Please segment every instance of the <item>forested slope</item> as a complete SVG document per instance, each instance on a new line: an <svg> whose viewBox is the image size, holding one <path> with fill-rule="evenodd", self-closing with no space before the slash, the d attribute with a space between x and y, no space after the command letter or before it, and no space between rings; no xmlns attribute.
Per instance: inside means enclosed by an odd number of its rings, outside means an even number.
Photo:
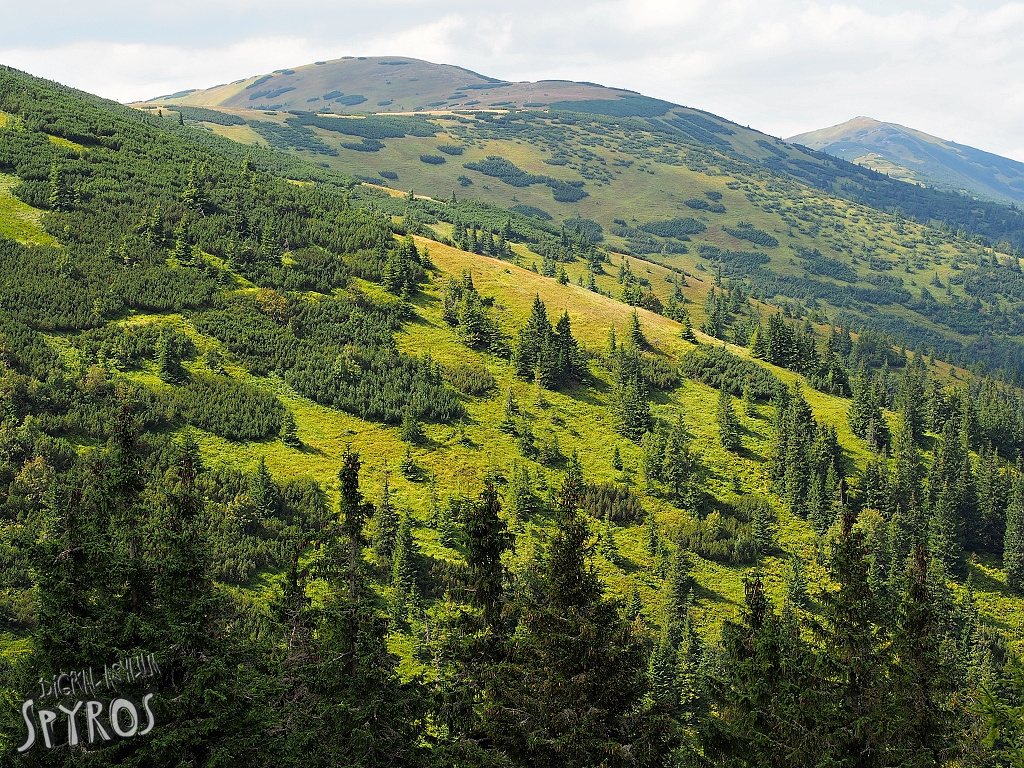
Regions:
<svg viewBox="0 0 1024 768"><path fill-rule="evenodd" d="M1019 391L900 349L867 328L858 333L753 299L740 280L609 254L580 226L564 227L472 200L433 200L347 187L345 179L111 106L4 69L0 74L0 173L17 181L0 201L0 257L2 578L3 748L11 760L26 731L20 702L32 696L40 713L57 701L34 693L39 679L151 652L159 663L151 733L107 740L84 726L75 749L66 725L50 750L41 741L17 760L36 765L616 765L925 764L993 755L980 733L1021 695L1009 681L1019 629L1024 493L1015 461L1024 439ZM983 689L996 692L985 712L972 707ZM142 698L149 680L121 691Z"/></svg>

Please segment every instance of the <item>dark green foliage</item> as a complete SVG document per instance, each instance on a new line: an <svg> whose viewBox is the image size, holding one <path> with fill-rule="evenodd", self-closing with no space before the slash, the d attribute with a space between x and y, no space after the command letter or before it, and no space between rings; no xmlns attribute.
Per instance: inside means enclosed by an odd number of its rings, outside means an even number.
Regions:
<svg viewBox="0 0 1024 768"><path fill-rule="evenodd" d="M439 130L437 126L422 118L398 115L370 115L358 118L328 117L306 113L287 118L286 122L294 125L315 127L323 130L377 140L410 136L427 137L434 136Z"/></svg>
<svg viewBox="0 0 1024 768"><path fill-rule="evenodd" d="M496 388L496 381L488 369L483 366L470 364L460 364L453 366L446 366L441 373L444 381L463 394L478 397L487 394Z"/></svg>
<svg viewBox="0 0 1024 768"><path fill-rule="evenodd" d="M471 277L467 272L460 281L450 277L444 281L441 292L442 314L445 321L455 327L461 341L471 348L486 350L502 356L508 356L508 342L493 316L490 307L494 299L481 297L474 285Z"/></svg>
<svg viewBox="0 0 1024 768"><path fill-rule="evenodd" d="M1024 480L1019 473L1015 477L1009 503L1006 512L1006 530L1002 555L1003 567L1007 575L1007 585L1018 594L1024 590Z"/></svg>
<svg viewBox="0 0 1024 768"><path fill-rule="evenodd" d="M480 172L486 175L497 178L509 185L516 187L525 187L535 184L546 184L552 188L555 200L562 202L574 202L586 197L588 193L582 190L583 182L565 181L546 176L530 174L517 167L513 162L499 156L489 156L483 161L477 161L464 164L463 168Z"/></svg>
<svg viewBox="0 0 1024 768"><path fill-rule="evenodd" d="M460 145L446 144L438 145L437 149L445 154L453 156L463 155L464 147Z"/></svg>
<svg viewBox="0 0 1024 768"><path fill-rule="evenodd" d="M433 165L438 165L443 164L447 161L443 155L422 154L420 157L421 162Z"/></svg>
<svg viewBox="0 0 1024 768"><path fill-rule="evenodd" d="M785 385L766 369L750 361L732 354L723 347L702 346L683 355L679 368L682 375L717 389L725 388L733 396L743 396L746 391L750 397L764 401L774 399L785 390Z"/></svg>
<svg viewBox="0 0 1024 768"><path fill-rule="evenodd" d="M536 296L531 315L525 326L519 331L518 340L513 352L512 361L518 376L528 379L538 379L541 384L550 388L556 388L567 385L570 381L579 380L586 372L586 363L572 334L568 312L562 314L554 328L548 320L544 303Z"/></svg>
<svg viewBox="0 0 1024 768"><path fill-rule="evenodd" d="M295 86L285 86L277 88L255 91L248 97L250 101L255 101L261 99L270 102L285 93L295 90ZM261 105L259 108L267 108Z"/></svg>
<svg viewBox="0 0 1024 768"><path fill-rule="evenodd" d="M380 171L379 174L381 177L390 180L398 180L398 174L393 171Z"/></svg>
<svg viewBox="0 0 1024 768"><path fill-rule="evenodd" d="M577 217L565 219L563 225L567 230L580 232L588 238L593 243L601 242L603 239L603 229L599 223L595 221L577 216Z"/></svg>
<svg viewBox="0 0 1024 768"><path fill-rule="evenodd" d="M738 239L746 240L765 247L773 248L779 246L779 241L773 236L746 223L740 223L734 228L723 226L723 230L732 236Z"/></svg>
<svg viewBox="0 0 1024 768"><path fill-rule="evenodd" d="M416 419L411 408L408 408L403 415L401 426L401 434L403 441L413 444L419 444L425 439L425 435L422 424Z"/></svg>
<svg viewBox="0 0 1024 768"><path fill-rule="evenodd" d="M725 206L717 202L709 202L707 199L695 198L686 200L683 203L688 207L695 210L705 210L711 213L726 213Z"/></svg>
<svg viewBox="0 0 1024 768"><path fill-rule="evenodd" d="M830 257L823 256L818 249L797 249L797 256L807 260L803 268L809 273L833 278L844 282L853 283L859 280L857 273L845 263Z"/></svg>
<svg viewBox="0 0 1024 768"><path fill-rule="evenodd" d="M187 120L198 122L204 122L227 126L232 125L241 125L245 124L245 120L239 116L226 113L218 110L180 105L176 105L168 108L178 112Z"/></svg>
<svg viewBox="0 0 1024 768"><path fill-rule="evenodd" d="M342 142L341 145L342 148L360 152L376 152L385 148L385 144L375 139L364 138L359 142Z"/></svg>
<svg viewBox="0 0 1024 768"><path fill-rule="evenodd" d="M282 420L286 411L275 396L242 380L227 377L193 376L177 393L178 408L183 419L194 426L230 440L241 441L259 440L277 435L282 427Z"/></svg>
<svg viewBox="0 0 1024 768"><path fill-rule="evenodd" d="M615 483L586 484L581 499L581 509L596 519L609 519L620 525L631 525L639 523L646 514L639 500L630 490L628 486L619 485Z"/></svg>
<svg viewBox="0 0 1024 768"><path fill-rule="evenodd" d="M326 299L313 303L301 303L287 326L259 311L255 301L245 297L224 302L224 308L202 313L194 319L199 328L220 338L254 373L282 372L286 381L300 393L320 403L373 420L397 425L409 407L418 419L428 421L448 421L462 417L464 410L456 395L444 386L437 366L428 359L418 359L395 351L391 333L399 327L402 311L398 305L376 305L358 298L359 304L343 299Z"/></svg>
<svg viewBox="0 0 1024 768"><path fill-rule="evenodd" d="M301 448L303 444L298 435L297 425L295 419L290 410L285 409L281 421L281 425L279 433L280 438L285 445L291 448Z"/></svg>
<svg viewBox="0 0 1024 768"><path fill-rule="evenodd" d="M319 403L352 413L364 419L389 423L399 423L407 411L422 420L447 422L460 418L464 413L464 408L452 391L444 387L440 374L432 362L384 351L354 353L348 360L342 353L332 360L311 358L299 361L285 373L285 380L299 392Z"/></svg>
<svg viewBox="0 0 1024 768"><path fill-rule="evenodd" d="M758 252L723 250L715 246L701 244L698 248L699 256L722 264L722 275L744 275L771 261L769 255Z"/></svg>
<svg viewBox="0 0 1024 768"><path fill-rule="evenodd" d="M367 102L367 97L360 94L348 94L343 96L333 99L334 102L345 106L353 106Z"/></svg>
<svg viewBox="0 0 1024 768"><path fill-rule="evenodd" d="M768 469L776 489L794 513L807 516L813 522L817 521L822 530L827 529L835 512L835 500L840 491L843 477L842 456L834 429L815 420L808 404L798 389L776 400L775 431Z"/></svg>
<svg viewBox="0 0 1024 768"><path fill-rule="evenodd" d="M823 619L813 625L818 643L805 640L791 611L776 615L759 579L747 583L746 610L741 623L727 622L722 639L723 658L711 683L714 709L702 732L706 756L722 766L792 765L798 766L837 765L879 766L894 765L935 766L963 754L962 727L949 708L953 687L950 661L939 652L941 637L921 549L911 561L906 574L908 586L896 609L895 628L882 615L868 583L868 562L862 536L853 527L853 516L846 513L828 565L839 591L821 593Z"/></svg>
<svg viewBox="0 0 1024 768"><path fill-rule="evenodd" d="M558 498L559 526L544 558L536 566L536 589L521 598L517 641L509 647L507 660L496 665L488 675L490 705L484 711L484 728L497 747L517 761L537 766L585 767L601 763L611 766L657 763L666 754L668 731L659 717L645 710L643 702L648 686L646 653L614 603L603 596L603 587L584 562L589 533L577 509L583 485L578 469L570 468Z"/></svg>
<svg viewBox="0 0 1024 768"><path fill-rule="evenodd" d="M719 439L723 447L728 451L737 452L741 446L740 432L741 428L739 421L732 404L730 395L724 386L720 389L716 419L719 430Z"/></svg>
<svg viewBox="0 0 1024 768"><path fill-rule="evenodd" d="M307 151L316 155L336 156L339 152L325 143L311 130L302 126L286 123L281 123L253 120L248 123L272 148L282 151L287 151L293 149Z"/></svg>
<svg viewBox="0 0 1024 768"><path fill-rule="evenodd" d="M685 217L663 221L653 222L639 226L640 230L663 237L669 237L683 239L688 239L688 235L700 234L708 228L701 222L691 217Z"/></svg>
<svg viewBox="0 0 1024 768"><path fill-rule="evenodd" d="M188 374L182 365L182 360L190 351L191 345L186 338L180 335L166 332L161 332L156 341L155 350L157 373L164 382L172 384L180 384L188 378Z"/></svg>
<svg viewBox="0 0 1024 768"><path fill-rule="evenodd" d="M516 204L509 209L525 216L532 217L546 221L551 221L553 217L547 212L542 209L535 206L520 204Z"/></svg>

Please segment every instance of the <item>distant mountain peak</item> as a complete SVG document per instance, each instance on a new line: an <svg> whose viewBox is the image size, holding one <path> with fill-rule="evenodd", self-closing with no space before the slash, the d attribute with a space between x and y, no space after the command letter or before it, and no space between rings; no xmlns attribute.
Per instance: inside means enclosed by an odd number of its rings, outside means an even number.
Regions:
<svg viewBox="0 0 1024 768"><path fill-rule="evenodd" d="M344 57L254 76L204 89L193 89L151 99L144 103L229 109L276 110L338 113L427 112L454 109L557 109L585 102L598 113L625 116L660 116L676 105L641 95L633 91L587 82L551 79L534 82L513 82L492 77L455 65L440 64L404 56L376 57Z"/></svg>
<svg viewBox="0 0 1024 768"><path fill-rule="evenodd" d="M790 137L787 142L799 144L845 159L905 181L945 191L959 192L974 197L1024 204L1024 163L934 136L919 130L865 116L859 116L840 124Z"/></svg>

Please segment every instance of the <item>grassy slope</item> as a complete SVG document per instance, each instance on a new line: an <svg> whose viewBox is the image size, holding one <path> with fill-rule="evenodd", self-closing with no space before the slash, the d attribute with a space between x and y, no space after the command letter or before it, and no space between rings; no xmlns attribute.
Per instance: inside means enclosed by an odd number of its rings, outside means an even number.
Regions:
<svg viewBox="0 0 1024 768"><path fill-rule="evenodd" d="M45 245L57 245L57 241L45 232L40 223L43 212L26 204L13 195L11 191L19 182L19 178L5 174L0 174L0 236L19 241L26 244Z"/></svg>
<svg viewBox="0 0 1024 768"><path fill-rule="evenodd" d="M441 273L457 275L469 269L481 294L495 296L499 321L509 331L522 323L536 294L544 301L552 317L568 309L576 335L586 347L601 348L605 345L609 326L624 327L631 309L621 303L570 284L566 286L505 262L463 252L432 241L418 240L440 272L413 301L417 317L397 337L399 348L414 355L430 354L441 363L471 362L487 366L499 384L490 396L465 399L469 417L463 426L427 425L427 443L413 451L414 460L435 478L440 496L475 495L489 471L507 472L513 461L521 461L514 440L496 428L503 416L504 393L510 390L533 421L536 437L543 442L556 435L564 452L579 448L587 479L633 483L641 491L639 447L615 434L610 411L610 375L595 364L593 385L564 392L543 392L544 405L538 405L536 387L515 377L507 361L466 349L440 317L439 289ZM398 429L370 423L301 398L279 380L253 377L229 363L228 370L276 393L295 416L304 448L292 450L277 440L238 444L198 431L198 437L207 463L227 462L249 472L262 455L276 478L306 475L316 478L334 495L340 458L348 444L364 456L364 486L369 499L378 499L386 470L398 505L410 509L420 525L414 533L426 553L442 557L454 556L437 542L436 532L424 525L428 507L427 485L406 480L396 470L406 452ZM724 452L717 443L714 409L717 391L688 381L676 391L654 397L653 412L664 421L673 421L680 409L709 470L707 489L719 498L732 499L739 493L769 493L763 463L770 446L770 407L760 405L756 418L742 415L744 451L738 456ZM640 590L649 619L660 619L659 583L644 548L641 526L617 529L617 541L626 564L621 570L597 555L593 561L613 594L627 595L634 585ZM723 618L734 615L742 599L742 581L749 568L720 565L694 557L695 573L700 586L696 617L704 632L714 634ZM771 593L782 596L789 552L797 552L807 563L811 580L821 582L821 571L812 563L816 539L805 522L779 510L779 540L786 554L766 559L760 567ZM1019 602L1005 591L1002 576L990 563L973 566L979 603L984 613L1017 640L1024 615ZM852 466L862 467L868 456L863 444L849 433L845 416L849 401L804 389L817 418L835 425ZM680 326L667 318L641 311L641 325L657 352L674 359L693 347L679 337ZM201 351L219 343L196 332L187 319L178 315L135 316L123 322L171 322L190 335ZM646 499L668 531L683 521L688 513L656 500ZM155 388L165 387L152 370L131 375L135 380ZM621 474L611 467L612 452L618 445L627 468ZM794 382L800 378L790 372L770 367L783 381ZM365 291L384 295L376 285L360 283ZM734 354L747 355L747 350L729 345ZM558 471L546 471L553 482Z"/></svg>
<svg viewBox="0 0 1024 768"><path fill-rule="evenodd" d="M767 267L779 275L807 277L806 262L794 256L799 249L814 249L847 265L857 274L856 287L869 288L879 276L899 278L914 297L938 275L944 288L928 288L940 303L966 296L961 286L947 286L955 264L969 264L984 256L991 261L991 251L969 241L844 200L714 155L680 141L604 127L548 125L521 138L501 138L484 122L461 115L461 122L440 121L437 137L388 139L380 152L359 152L339 147L352 138L317 130L327 144L340 148L338 157L316 156L316 161L363 177L376 177L383 170L399 174L391 185L446 200L452 194L469 196L500 206L527 204L547 211L558 221L577 216L595 220L605 228L608 247L623 250L627 241L608 233L617 218L633 226L688 215L704 222L708 231L692 237L687 255L657 254L645 258L701 275L702 268L713 274L716 265L698 257L696 245L710 244L724 249L765 252L772 258ZM555 202L547 186L511 187L500 180L463 168L463 164L483 159L498 154L526 171L567 180L585 180L589 196L575 203ZM731 236L722 227L734 227L743 221L778 238L780 247L768 249ZM727 210L721 214L692 210L683 201L705 197L706 192L718 192ZM420 154L437 154L437 145L456 144L465 147L462 156L448 156L443 166L421 163ZM926 316L890 304L880 310L925 327L936 328ZM833 307L820 300L819 307L833 317L843 314L859 315L859 309ZM566 165L553 166L545 162L559 152L568 152ZM671 287L665 281L652 281L656 293L666 298ZM468 176L474 183L464 189L457 177ZM959 338L949 328L939 328L944 335ZM816 279L846 285L819 275Z"/></svg>

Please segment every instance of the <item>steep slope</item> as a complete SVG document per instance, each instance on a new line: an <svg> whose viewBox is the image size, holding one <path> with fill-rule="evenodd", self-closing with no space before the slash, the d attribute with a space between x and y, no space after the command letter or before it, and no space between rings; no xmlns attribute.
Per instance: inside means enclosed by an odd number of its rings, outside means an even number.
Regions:
<svg viewBox="0 0 1024 768"><path fill-rule="evenodd" d="M598 250L593 218L562 227L472 200L435 199L345 183L341 174L242 147L186 125L77 96L16 72L0 69L0 168L19 229L0 239L0 496L5 522L0 528L0 687L13 702L62 669L83 669L151 647L162 655L154 737L87 745L102 765L168 765L205 760L256 765L393 764L397 742L412 765L460 764L466 740L423 726L426 719L478 734L473 698L458 681L553 678L577 707L580 677L609 686L598 670L628 665L636 699L658 680L705 675L702 655L753 590L743 583L756 567L761 587L794 618L830 620L830 553L837 541L861 572L860 593L880 616L850 618L870 639L885 723L913 720L913 706L888 706L892 672L907 666L887 640L906 640L889 612L903 609L907 554L928 541L938 623L926 637L950 647L965 701L975 679L1001 675L1008 641L1017 641L1023 602L998 562L1008 510L1024 500L1007 492L1018 476L1006 458L1024 449L1021 393L897 350L868 329L856 339L791 307L784 313L746 295L741 281ZM742 181L710 164L726 160L679 146L678 166L661 153L637 174L683 169L726 191L703 199L736 207L782 193L777 176ZM550 627L600 608L584 632L569 632L561 670L529 658L530 622L565 591L577 595ZM672 749L715 707L697 678L681 698L628 714L656 719ZM499 605L494 626L475 631L481 592L468 583L487 547ZM853 206L841 213L873 242L926 233ZM550 179L525 179L496 162L471 171L487 183L552 195L566 191ZM605 129L606 152L640 139L570 115L567 126L590 142ZM687 327L688 311L702 305L705 328L752 335L750 350ZM0 755L12 754L24 710L12 707L0 719ZM604 734L582 766L633 746L617 730ZM575 571L550 566L569 524L576 526ZM645 302L667 286L664 314L626 305L618 296L632 290ZM481 653L504 653L494 634L510 637L506 666L481 667ZM665 260L692 255L667 250L676 229L655 227ZM747 242L765 231L737 224L719 235ZM700 263L734 266L741 258L703 250ZM582 167L581 140L557 171ZM363 457L361 494L354 487L352 449ZM565 715L556 696L539 728ZM590 641L611 628L622 635L610 644ZM413 130L420 122L360 122ZM526 691L531 708L547 688Z"/></svg>
<svg viewBox="0 0 1024 768"><path fill-rule="evenodd" d="M787 142L806 146L906 181L977 197L1016 203L1024 203L1024 163L936 137L914 129L865 117L858 117L838 125L789 137Z"/></svg>

